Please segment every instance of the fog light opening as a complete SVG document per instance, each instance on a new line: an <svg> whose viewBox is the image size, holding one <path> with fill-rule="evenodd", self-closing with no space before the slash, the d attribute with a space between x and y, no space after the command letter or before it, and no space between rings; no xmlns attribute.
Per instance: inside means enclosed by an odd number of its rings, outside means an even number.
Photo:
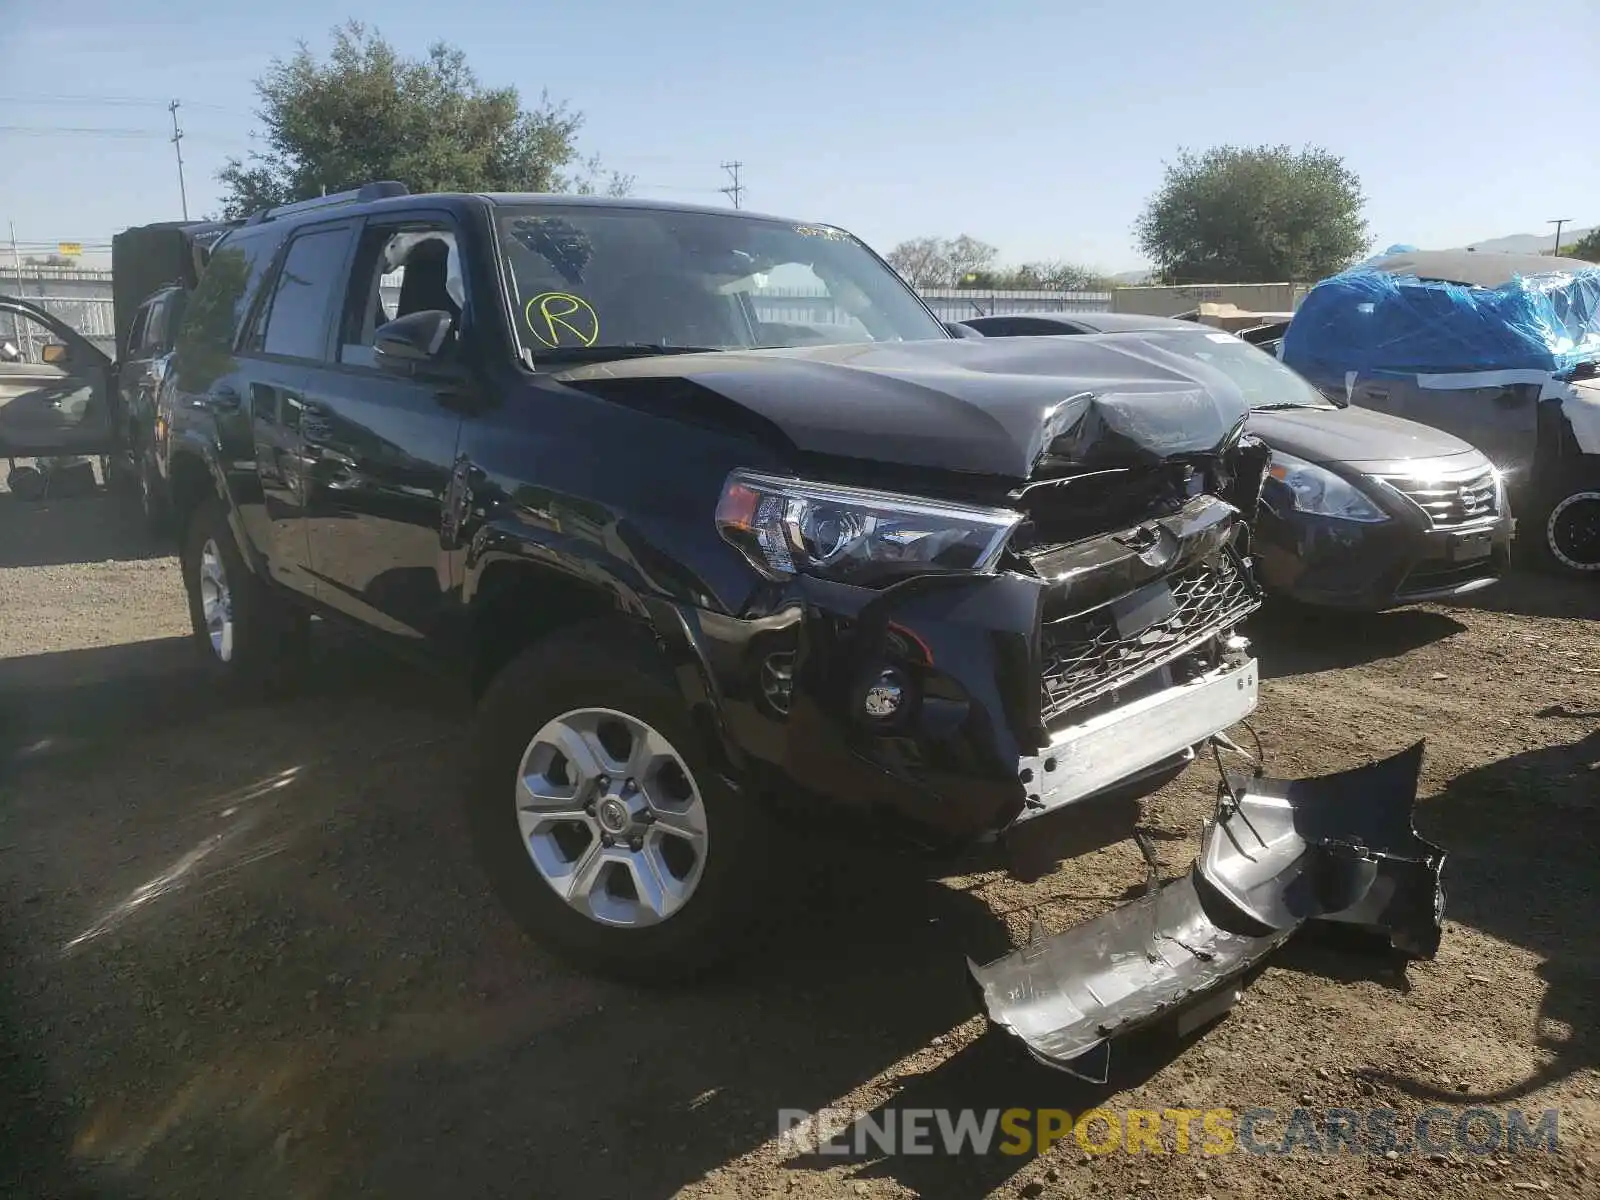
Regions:
<svg viewBox="0 0 1600 1200"><path fill-rule="evenodd" d="M866 716L875 721L887 721L899 715L905 704L907 697L906 681L901 673L891 668L886 668L880 672L875 681L868 685L863 695L862 706Z"/></svg>

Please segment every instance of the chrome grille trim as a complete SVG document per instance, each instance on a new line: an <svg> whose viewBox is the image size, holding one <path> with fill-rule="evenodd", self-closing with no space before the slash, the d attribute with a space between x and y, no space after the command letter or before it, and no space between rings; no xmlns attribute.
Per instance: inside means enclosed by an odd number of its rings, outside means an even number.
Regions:
<svg viewBox="0 0 1600 1200"><path fill-rule="evenodd" d="M1425 479L1403 475L1381 475L1376 477L1408 500L1426 516L1432 528L1442 530L1458 529L1497 518L1500 514L1500 491L1492 465L1484 464L1464 471Z"/></svg>
<svg viewBox="0 0 1600 1200"><path fill-rule="evenodd" d="M1071 710L1104 697L1192 651L1248 615L1261 605L1261 594L1235 556L1226 550L1168 577L1175 606L1173 615L1126 639L1119 635L1108 604L1077 615L1045 623L1042 629L1042 714L1047 724Z"/></svg>

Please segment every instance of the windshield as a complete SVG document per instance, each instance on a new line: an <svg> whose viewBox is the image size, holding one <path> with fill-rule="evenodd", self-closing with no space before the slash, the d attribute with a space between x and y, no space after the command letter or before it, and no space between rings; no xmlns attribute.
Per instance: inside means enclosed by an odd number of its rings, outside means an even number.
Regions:
<svg viewBox="0 0 1600 1200"><path fill-rule="evenodd" d="M939 339L949 335L907 287L854 237L835 228L740 216L627 207L531 205L503 207L496 222L500 251L505 261L510 303L524 355L534 361L626 347L729 349Z"/></svg>
<svg viewBox="0 0 1600 1200"><path fill-rule="evenodd" d="M1253 346L1230 333L1190 331L1143 331L1136 336L1171 353L1221 372L1237 386L1252 409L1276 407L1303 407L1332 408L1340 407L1301 376L1280 362L1268 348Z"/></svg>

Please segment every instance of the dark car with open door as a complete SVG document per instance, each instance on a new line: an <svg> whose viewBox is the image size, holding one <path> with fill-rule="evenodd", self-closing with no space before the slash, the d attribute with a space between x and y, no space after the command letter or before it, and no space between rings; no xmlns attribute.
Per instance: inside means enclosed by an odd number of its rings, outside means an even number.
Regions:
<svg viewBox="0 0 1600 1200"><path fill-rule="evenodd" d="M0 337L16 348L16 361L0 361L0 455L8 464L7 487L21 499L43 499L53 488L80 486L86 470L92 483L91 457L110 457L117 447L121 413L113 361L84 336L38 305L12 297L0 297Z"/></svg>
<svg viewBox="0 0 1600 1200"><path fill-rule="evenodd" d="M0 339L15 347L15 354L0 355L0 457L8 463L8 487L22 499L35 499L96 486L91 460L99 460L101 480L110 485L139 479L135 430L147 427L154 394L172 352L185 298L196 282L213 243L233 226L229 223L168 222L125 230L112 240L116 360L43 306L22 298L0 296Z"/></svg>

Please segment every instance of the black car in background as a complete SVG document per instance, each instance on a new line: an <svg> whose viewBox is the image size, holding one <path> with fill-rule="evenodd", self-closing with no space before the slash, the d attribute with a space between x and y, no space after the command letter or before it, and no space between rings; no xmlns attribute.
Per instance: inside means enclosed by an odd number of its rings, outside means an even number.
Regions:
<svg viewBox="0 0 1600 1200"><path fill-rule="evenodd" d="M1096 336L1139 347L1152 363L1226 377L1246 395L1250 406L1249 429L1273 450L1253 544L1258 576L1268 591L1320 607L1374 610L1463 595L1492 585L1508 567L1514 524L1500 475L1482 452L1451 434L1408 420L1342 403L1320 392L1264 349L1231 334L1187 321L1133 314L1093 313L1029 314L972 317L962 323L987 337Z"/></svg>

